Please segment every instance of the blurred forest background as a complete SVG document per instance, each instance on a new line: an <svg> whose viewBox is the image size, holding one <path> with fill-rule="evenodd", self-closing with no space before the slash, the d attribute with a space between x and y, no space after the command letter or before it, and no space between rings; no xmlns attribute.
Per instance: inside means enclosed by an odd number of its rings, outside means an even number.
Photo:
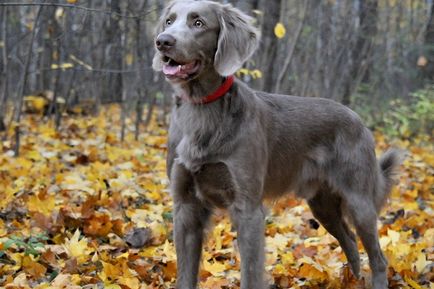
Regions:
<svg viewBox="0 0 434 289"><path fill-rule="evenodd" d="M434 100L434 6L431 0L240 0L225 1L233 4L255 18L262 33L261 47L255 55L237 75L256 89L295 95L331 98L348 105L360 113L371 128L384 130L389 134L408 137L421 132L431 134L433 129ZM122 108L122 139L127 128L125 123L130 123L137 136L140 128L148 124L155 107L162 107L158 116L165 122L171 100L170 90L160 74L153 72L151 65L153 54L153 30L166 1L146 0L64 0L26 1L0 0L0 131L14 131L17 154L19 146L19 125L22 112L40 113L45 118L52 118L58 128L66 114L96 114L103 103L120 103Z"/></svg>

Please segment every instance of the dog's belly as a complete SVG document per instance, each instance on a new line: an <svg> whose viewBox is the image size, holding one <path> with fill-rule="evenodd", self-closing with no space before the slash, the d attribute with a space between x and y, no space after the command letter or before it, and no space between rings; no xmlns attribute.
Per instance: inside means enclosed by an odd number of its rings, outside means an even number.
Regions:
<svg viewBox="0 0 434 289"><path fill-rule="evenodd" d="M265 179L264 188L265 198L274 198L279 197L287 193L291 192L295 190L297 186L298 175L298 171L301 166L301 162L297 157L293 156L289 158L288 154L284 156L277 154L277 156L272 154L269 163L267 170L267 174Z"/></svg>
<svg viewBox="0 0 434 289"><path fill-rule="evenodd" d="M287 171L288 172L280 172L273 175L269 175L265 180L264 193L264 198L276 198L291 192L296 189L296 182L294 181L294 177L291 172Z"/></svg>

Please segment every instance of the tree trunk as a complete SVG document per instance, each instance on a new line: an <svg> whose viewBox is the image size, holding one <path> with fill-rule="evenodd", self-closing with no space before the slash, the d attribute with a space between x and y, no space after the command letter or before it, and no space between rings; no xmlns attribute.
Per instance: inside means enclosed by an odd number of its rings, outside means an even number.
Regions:
<svg viewBox="0 0 434 289"><path fill-rule="evenodd" d="M360 8L359 13L360 25L356 42L352 50L352 62L349 76L350 76L344 84L344 93L342 99L342 103L349 106L351 102L351 96L360 81L364 76L371 62L371 57L373 41L377 33L378 11L378 0L360 0Z"/></svg>
<svg viewBox="0 0 434 289"><path fill-rule="evenodd" d="M252 10L257 9L258 4L258 0L239 0L235 3L238 8L246 13L251 14Z"/></svg>
<svg viewBox="0 0 434 289"><path fill-rule="evenodd" d="M281 87L283 80L284 77L287 72L294 54L295 48L303 28L306 17L307 8L309 4L309 1L305 0L303 9L301 19L298 26L294 36L293 37L289 50L288 55L287 55L282 67L279 71L275 85L274 92L276 93L280 93Z"/></svg>
<svg viewBox="0 0 434 289"><path fill-rule="evenodd" d="M144 84L139 86L138 91L138 96L135 109L136 110L135 129L135 140L139 140L140 131L140 127L143 121L144 106L144 102L147 97L149 97L150 86L152 73L144 73L144 67L151 67L150 60L152 57L150 53L152 50L153 43L152 39L147 39L146 29L147 27L147 21L143 22L143 30L142 27L142 23L141 19L135 19L136 45L136 50L135 52L137 60L137 69L139 72L137 75L139 82ZM145 11L148 7L148 2L149 1L145 0L140 10ZM146 43L150 43L150 47L146 47ZM142 42L142 38L146 38L144 42ZM145 49L141 48L145 45Z"/></svg>
<svg viewBox="0 0 434 289"><path fill-rule="evenodd" d="M122 52L122 36L120 24L121 18L115 15L111 15L109 28L108 35L108 42L111 46L107 63L111 69L116 69L121 70L123 66ZM107 83L109 90L107 91L109 100L115 102L121 102L123 90L122 85L122 75L119 73L110 73L108 77L108 83ZM111 0L110 3L111 11L119 14L121 13L120 0Z"/></svg>
<svg viewBox="0 0 434 289"><path fill-rule="evenodd" d="M426 79L427 83L433 83L434 81L434 3L432 3L430 12L430 16L428 20L427 26L425 34L425 44L428 49L426 57L428 61L426 66L424 69L424 78Z"/></svg>
<svg viewBox="0 0 434 289"><path fill-rule="evenodd" d="M2 13L2 40L3 44L2 53L2 64L3 68L1 72L0 87L3 89L0 89L1 98L0 99L0 131L6 130L5 119L5 115L7 110L8 88L8 80L9 82L7 71L8 73L8 53L7 46L8 48L7 35L7 20L8 16L7 7L4 7Z"/></svg>
<svg viewBox="0 0 434 289"><path fill-rule="evenodd" d="M126 121L127 115L130 109L129 96L128 92L125 85L124 87L122 84L127 82L126 81L126 74L124 73L118 73L117 75L121 76L121 86L122 90L121 95L122 99L121 108L121 141L124 142L126 133ZM126 26L125 28L122 32L121 37L121 48L119 51L121 56L124 55L126 55L127 51L127 40L128 30ZM126 62L121 58L121 70L125 70L127 66Z"/></svg>
<svg viewBox="0 0 434 289"><path fill-rule="evenodd" d="M29 70L30 62L33 50L33 45L35 41L35 37L38 29L37 27L40 16L42 10L42 6L40 6L37 11L37 15L34 22L33 29L27 56L25 61L24 68L22 74L22 78L18 89L14 120L15 124L15 141L14 156L19 156L20 142L20 125L22 109L24 96L24 91L27 80L28 70Z"/></svg>
<svg viewBox="0 0 434 289"><path fill-rule="evenodd" d="M262 40L258 51L261 52L259 61L259 65L264 73L263 72L263 77L260 81L260 85L259 89L270 92L274 86L275 80L277 77L274 72L277 65L276 60L278 44L278 39L273 33L275 25L276 25L280 18L281 4L282 0L269 1L263 0L259 3L259 8L263 13L262 34Z"/></svg>

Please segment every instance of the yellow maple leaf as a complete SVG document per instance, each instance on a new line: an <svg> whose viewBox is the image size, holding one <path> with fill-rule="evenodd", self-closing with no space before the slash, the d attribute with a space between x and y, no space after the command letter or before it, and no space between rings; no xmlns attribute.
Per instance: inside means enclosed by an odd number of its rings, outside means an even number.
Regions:
<svg viewBox="0 0 434 289"><path fill-rule="evenodd" d="M77 258L77 261L80 263L87 261L91 256L91 253L95 252L94 251L94 249L88 246L88 242L87 238L84 237L80 239L80 231L77 229L71 239L67 239L67 240L63 246L68 255L68 256Z"/></svg>
<svg viewBox="0 0 434 289"><path fill-rule="evenodd" d="M101 261L101 262L103 266L103 270L98 274L102 281L106 284L111 284L112 280L117 277L122 275L122 267L115 265L112 264L107 262Z"/></svg>
<svg viewBox="0 0 434 289"><path fill-rule="evenodd" d="M151 258L156 255L158 247L154 247L156 246L152 247L144 248L141 253L141 256L148 258Z"/></svg>
<svg viewBox="0 0 434 289"><path fill-rule="evenodd" d="M24 97L25 106L27 107L31 107L33 111L42 112L44 108L48 103L48 100L42 97L38 96L28 96Z"/></svg>
<svg viewBox="0 0 434 289"><path fill-rule="evenodd" d="M14 201L14 195L15 191L9 186L7 186L7 187L2 184L0 184L0 191L2 192L2 196L0 199L0 209L2 209L6 207L13 199Z"/></svg>
<svg viewBox="0 0 434 289"><path fill-rule="evenodd" d="M273 270L273 275L277 275L277 276L281 275L285 276L288 270L281 264L276 264L276 265Z"/></svg>
<svg viewBox="0 0 434 289"><path fill-rule="evenodd" d="M213 240L215 244L214 248L216 249L214 250L218 250L222 249L222 238L221 238L223 230L225 229L225 224L221 223L220 223L215 226L212 235L213 233L213 237L212 240Z"/></svg>
<svg viewBox="0 0 434 289"><path fill-rule="evenodd" d="M80 283L80 279L77 279L77 275L73 275L60 273L61 274L57 275L47 288L56 288L75 289L79 289L83 287L76 285Z"/></svg>
<svg viewBox="0 0 434 289"><path fill-rule="evenodd" d="M132 65L134 60L134 55L132 53L128 53L125 58L126 58L126 61L127 65Z"/></svg>
<svg viewBox="0 0 434 289"><path fill-rule="evenodd" d="M409 244L405 243L400 243L396 245L391 247L390 249L393 253L395 258L403 258L407 256L411 251L411 247Z"/></svg>
<svg viewBox="0 0 434 289"><path fill-rule="evenodd" d="M314 266L305 263L305 264L302 265L299 271L299 276L303 277L307 279L312 279L317 280L322 282L323 281L327 280L328 276L328 275L325 271L321 271L319 270Z"/></svg>
<svg viewBox="0 0 434 289"><path fill-rule="evenodd" d="M413 280L410 278L406 276L405 275L404 280L414 289L423 289L423 287L422 287Z"/></svg>
<svg viewBox="0 0 434 289"><path fill-rule="evenodd" d="M422 273L426 267L429 263L426 259L426 258L425 254L421 252L421 253L418 254L417 261L416 260L415 265L417 272Z"/></svg>
<svg viewBox="0 0 434 289"><path fill-rule="evenodd" d="M288 252L281 255L281 260L283 265L289 265L294 263L294 259L295 260L293 255L292 252Z"/></svg>
<svg viewBox="0 0 434 289"><path fill-rule="evenodd" d="M213 275L217 277L222 275L222 274L226 269L226 265L222 263L218 262L214 259L212 263L205 260L203 262L203 269Z"/></svg>
<svg viewBox="0 0 434 289"><path fill-rule="evenodd" d="M259 69L254 69L256 70L252 70L251 73L251 74L254 79L261 78L262 78L263 74L262 73Z"/></svg>
<svg viewBox="0 0 434 289"><path fill-rule="evenodd" d="M0 220L0 237L2 237L6 235L7 233L7 229L3 220L1 218Z"/></svg>
<svg viewBox="0 0 434 289"><path fill-rule="evenodd" d="M140 287L140 281L135 277L127 277L121 276L118 278L118 282L122 285L124 285L131 289L139 289Z"/></svg>
<svg viewBox="0 0 434 289"><path fill-rule="evenodd" d="M166 241L163 247L163 254L166 258L162 261L166 262L176 260L176 255L174 246L167 240Z"/></svg>
<svg viewBox="0 0 434 289"><path fill-rule="evenodd" d="M274 32L277 38L281 39L281 38L285 37L286 33L286 29L284 25L280 22L278 22L275 27L274 30Z"/></svg>
<svg viewBox="0 0 434 289"><path fill-rule="evenodd" d="M245 68L242 68L237 71L237 72L239 75L240 76L249 74L249 70Z"/></svg>
<svg viewBox="0 0 434 289"><path fill-rule="evenodd" d="M231 284L232 283L228 280L220 278L210 277L205 280L207 281L201 282L201 288L225 288Z"/></svg>
<svg viewBox="0 0 434 289"><path fill-rule="evenodd" d="M13 286L10 287L15 288L30 288L28 282L27 278L26 273L22 272L23 273L19 273L14 279L12 284L8 284Z"/></svg>
<svg viewBox="0 0 434 289"><path fill-rule="evenodd" d="M388 233L388 235L393 245L396 245L400 239L400 233L396 231L390 230L389 228Z"/></svg>
<svg viewBox="0 0 434 289"><path fill-rule="evenodd" d="M122 287L116 284L105 284L104 287L106 289L122 289Z"/></svg>
<svg viewBox="0 0 434 289"><path fill-rule="evenodd" d="M46 193L43 197L38 194L39 195L34 195L30 196L27 203L28 209L29 211L34 212L39 212L47 216L51 215L55 207L55 196L51 195L46 195Z"/></svg>
<svg viewBox="0 0 434 289"><path fill-rule="evenodd" d="M273 237L267 237L266 239L267 249L272 250L281 250L285 249L288 243L288 238L283 235L278 233Z"/></svg>

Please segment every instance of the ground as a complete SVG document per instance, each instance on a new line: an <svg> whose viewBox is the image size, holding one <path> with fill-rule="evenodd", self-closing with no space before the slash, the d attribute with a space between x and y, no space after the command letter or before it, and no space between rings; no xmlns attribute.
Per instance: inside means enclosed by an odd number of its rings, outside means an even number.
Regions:
<svg viewBox="0 0 434 289"><path fill-rule="evenodd" d="M38 115L26 115L21 128L23 133L20 157L13 157L13 143L7 140L0 142L0 286L7 288L173 288L176 272L176 259L172 237L172 202L167 190L168 181L165 172L166 128L155 121L135 142L133 137L131 120L127 120L127 135L124 143L119 140L119 112L117 107L107 107L96 117L67 117L58 133L51 122ZM434 288L434 215L433 184L434 163L433 146L429 138L421 136L405 140L387 140L383 135L376 133L379 154L392 144L406 150L408 154L403 166L398 186L394 189L378 223L382 247L389 261L389 276L390 288ZM352 277L337 241L316 222L305 203L292 197L268 204L270 209L266 222L266 270L271 288L368 288L369 269L366 255L360 245L364 278L358 281ZM224 211L217 211L213 217L215 226L210 227L204 251L200 276L201 288L239 288L239 254L237 249L236 236Z"/></svg>

